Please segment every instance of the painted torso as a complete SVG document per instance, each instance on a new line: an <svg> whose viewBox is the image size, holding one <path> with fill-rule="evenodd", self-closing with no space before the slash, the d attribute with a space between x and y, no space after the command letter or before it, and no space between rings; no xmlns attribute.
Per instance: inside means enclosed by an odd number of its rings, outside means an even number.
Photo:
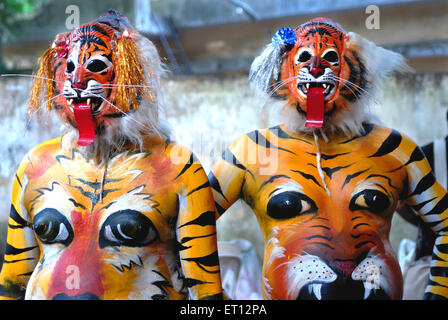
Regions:
<svg viewBox="0 0 448 320"><path fill-rule="evenodd" d="M1 278L3 292L7 291L8 283L19 287L27 284L25 299L44 299L77 297L83 299L185 299L190 292L190 298L201 298L220 293L219 268L216 249L215 212L211 193L206 176L200 164L194 160L191 152L175 144L159 140L145 140L144 151L126 150L111 157L106 166L86 159L76 146L71 145L65 146L66 135L43 144L32 150L23 162L16 177L12 209L17 213L11 216L7 242L11 249L7 252ZM26 277L19 275L26 272Z"/></svg>
<svg viewBox="0 0 448 320"><path fill-rule="evenodd" d="M355 137L333 136L327 143L319 137L317 146L313 136L289 133L281 126L252 132L240 138L223 154L223 158L215 165L209 178L213 187L218 210L221 214L240 197L251 206L259 222L265 241L265 248L263 268L263 297L270 299L382 299L387 298L400 299L402 294L402 278L399 266L389 242L389 235L392 217L399 199L406 199L410 204L419 209L424 218L432 222L444 220L436 214L448 215L445 201L439 201L446 193L432 177L429 165L418 147L409 139L394 130L366 124L364 135ZM437 205L442 206L431 216L423 216Z"/></svg>

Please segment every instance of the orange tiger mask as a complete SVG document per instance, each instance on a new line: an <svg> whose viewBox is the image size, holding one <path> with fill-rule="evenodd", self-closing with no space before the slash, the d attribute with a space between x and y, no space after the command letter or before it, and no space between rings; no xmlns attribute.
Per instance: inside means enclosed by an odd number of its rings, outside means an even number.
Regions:
<svg viewBox="0 0 448 320"><path fill-rule="evenodd" d="M102 16L94 22L80 26L71 33L65 33L57 36L52 46L42 57L38 76L33 85L29 110L31 111L39 109L44 97L48 109L55 108L63 120L78 130L78 144L84 146L94 143L96 134L101 138L107 135L107 131L113 131L125 116L132 116L143 102L154 103L156 94L150 87L158 76L159 70L151 70L143 57L142 49L154 52L154 48L141 48L142 38L132 27L126 17L118 14L107 14ZM151 74L151 79L144 75ZM126 130L120 130L124 135Z"/></svg>
<svg viewBox="0 0 448 320"><path fill-rule="evenodd" d="M238 199L244 200L253 210L259 222L265 243L262 286L265 299L401 299L403 286L400 268L389 241L392 217L399 200L406 201L433 230L437 234L432 263L431 276L426 289L426 299L448 298L448 195L432 174L429 164L418 146L409 138L395 130L376 125L365 110L375 92L392 70L400 70L406 67L402 56L381 48L353 33L346 33L337 23L318 17L294 29L284 27L275 34L272 41L254 61L251 68L250 79L264 93L284 100L284 123L275 127L253 131L240 137L226 150L209 175L218 212L222 214Z"/></svg>

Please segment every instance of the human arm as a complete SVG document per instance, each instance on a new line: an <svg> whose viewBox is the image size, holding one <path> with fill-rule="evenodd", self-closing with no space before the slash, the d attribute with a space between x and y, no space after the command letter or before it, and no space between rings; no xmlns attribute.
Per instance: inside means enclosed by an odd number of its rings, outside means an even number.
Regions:
<svg viewBox="0 0 448 320"><path fill-rule="evenodd" d="M40 251L32 229L32 221L24 205L23 195L26 181L25 172L27 161L23 161L18 169L13 181L11 208L8 223L6 248L2 268L0 274L0 299L23 299L25 295L26 286L31 275L39 259Z"/></svg>

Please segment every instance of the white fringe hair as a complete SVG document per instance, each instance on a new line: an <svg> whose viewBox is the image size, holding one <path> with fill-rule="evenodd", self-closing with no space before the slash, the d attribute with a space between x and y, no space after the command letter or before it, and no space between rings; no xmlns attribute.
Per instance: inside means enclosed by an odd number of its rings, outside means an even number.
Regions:
<svg viewBox="0 0 448 320"><path fill-rule="evenodd" d="M144 138L150 136L162 138L170 136L170 129L168 123L159 117L160 112L164 109L165 102L161 85L161 76L166 73L166 69L161 60L154 44L148 39L138 33L133 33L132 37L141 56L145 61L141 64L145 71L146 84L152 92L154 103L142 96L138 109L127 113L123 117L114 119L108 123L108 125L104 132L95 136L95 140L91 145L84 147L80 147L81 151L89 158L93 158L101 160L106 160L114 153L120 152L125 144L132 144L142 152L143 146ZM78 139L78 131L74 128L70 126L72 139Z"/></svg>
<svg viewBox="0 0 448 320"><path fill-rule="evenodd" d="M383 48L353 32L348 32L346 39L347 48L356 51L363 61L367 70L366 74L368 86L366 92L362 92L359 97L354 103L350 103L348 109L341 112L333 114L330 119L325 120L322 128L316 129L305 127L306 116L300 113L294 108L282 104L279 112L282 120L287 130L308 134L315 132L319 134L327 141L329 136L341 132L349 136L362 134L364 122L379 123L378 118L369 112L370 108L379 102L376 96L385 84L385 80L390 76L392 72L412 72L412 70L407 64L404 57L400 54ZM266 89L266 83L270 82L272 78L278 76L273 74L268 75L264 72L256 72L262 61L272 61L276 59L279 61L282 57L264 57L262 56L271 53L265 49L260 56L255 59L251 67L250 78L251 83L260 94L266 99L271 99L269 93Z"/></svg>

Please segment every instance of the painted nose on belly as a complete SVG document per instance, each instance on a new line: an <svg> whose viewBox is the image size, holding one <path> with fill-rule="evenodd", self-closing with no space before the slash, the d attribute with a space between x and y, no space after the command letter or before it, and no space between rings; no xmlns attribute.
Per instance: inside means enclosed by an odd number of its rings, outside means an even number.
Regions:
<svg viewBox="0 0 448 320"><path fill-rule="evenodd" d="M92 293L85 293L72 296L64 293L60 293L53 296L52 300L101 300L98 296Z"/></svg>

